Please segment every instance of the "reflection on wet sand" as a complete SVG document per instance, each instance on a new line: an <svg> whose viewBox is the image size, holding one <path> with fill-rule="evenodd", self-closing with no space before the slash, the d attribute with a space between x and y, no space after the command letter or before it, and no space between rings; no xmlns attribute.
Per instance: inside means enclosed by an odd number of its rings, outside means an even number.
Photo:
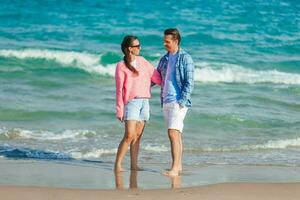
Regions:
<svg viewBox="0 0 300 200"><path fill-rule="evenodd" d="M138 188L137 179L137 172L139 171L135 170L131 170L129 180L129 187L130 189L134 189ZM121 172L115 172L115 184L117 189L124 189L123 177L123 173Z"/></svg>
<svg viewBox="0 0 300 200"><path fill-rule="evenodd" d="M180 188L181 186L181 176L172 176L174 177L170 177L171 183L171 188Z"/></svg>
<svg viewBox="0 0 300 200"><path fill-rule="evenodd" d="M136 170L132 170L130 171L129 184L129 189L137 189L138 187L137 179L138 173L138 171ZM125 172L115 172L115 183L116 189L125 189L124 186L123 177L123 173ZM181 186L181 176L176 176L172 177L167 177L170 178L171 188L180 188Z"/></svg>

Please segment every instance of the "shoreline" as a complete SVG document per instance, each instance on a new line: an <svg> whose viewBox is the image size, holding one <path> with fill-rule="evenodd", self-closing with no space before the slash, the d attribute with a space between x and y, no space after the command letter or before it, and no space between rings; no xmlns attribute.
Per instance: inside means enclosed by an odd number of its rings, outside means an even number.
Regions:
<svg viewBox="0 0 300 200"><path fill-rule="evenodd" d="M262 184L277 183L300 183L300 167L260 166L217 166L213 165L207 166L185 166L184 172L180 176L172 178L161 175L167 166L150 163L141 165L145 171L133 171L127 170L124 172L115 174L113 171L113 163L102 162L62 161L21 160L4 159L0 159L0 186L48 187L53 188L86 189L120 189L124 188L153 189L186 188L218 184L245 183L258 183Z"/></svg>
<svg viewBox="0 0 300 200"><path fill-rule="evenodd" d="M12 200L18 199L27 200L81 200L86 199L90 200L109 199L115 200L116 199L140 199L147 200L160 198L160 200L171 199L178 200L183 198L186 199L197 200L201 199L210 200L255 200L295 200L300 198L300 183L227 183L223 184L218 184L203 186L192 187L176 189L118 189L72 189L41 187L6 186L0 186L0 195L3 199Z"/></svg>

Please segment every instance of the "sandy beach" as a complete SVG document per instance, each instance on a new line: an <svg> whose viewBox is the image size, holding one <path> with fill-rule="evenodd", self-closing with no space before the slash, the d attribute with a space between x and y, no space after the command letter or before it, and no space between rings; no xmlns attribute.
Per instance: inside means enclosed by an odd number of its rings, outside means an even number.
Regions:
<svg viewBox="0 0 300 200"><path fill-rule="evenodd" d="M179 199L204 200L250 200L295 200L300 198L300 183L280 184L257 184L253 183L241 184L235 183L233 184L219 184L207 186L177 189L166 189L144 190L135 189L127 190L92 190L72 189L68 189L29 187L1 186L0 189L0 193L1 199L12 200L18 199L27 200L80 200L119 199L141 199L145 200L156 199L158 198L162 200L168 199L179 200Z"/></svg>
<svg viewBox="0 0 300 200"><path fill-rule="evenodd" d="M1 0L0 8L0 200L113 200L117 199L190 200L300 200L300 22L299 1L277 0L271 1L265 0L251 1L229 0L205 1L196 0L176 1L97 1L93 0L37 1L18 1ZM133 126L120 122L115 115L128 115L127 119L144 120L148 117L148 100L136 110L134 118L130 118L127 112L128 104L132 98L139 101L145 98L149 99L150 118L143 131L139 148L129 148L138 150L138 166L143 170L131 171L132 156L127 152L122 164L123 173L113 173L118 150L118 146L124 135L134 133L125 129ZM163 176L170 169L183 145L182 172L176 177ZM149 88L150 78L154 81L155 67L162 75L162 84ZM182 131L182 142L170 141L172 133L167 129L176 129ZM166 115L166 103L176 103L174 108ZM179 119L185 115L181 106L189 107L183 123ZM168 28L176 28L181 34L169 34ZM133 40L123 41L126 35L138 36ZM127 58L131 66L122 65Z"/></svg>

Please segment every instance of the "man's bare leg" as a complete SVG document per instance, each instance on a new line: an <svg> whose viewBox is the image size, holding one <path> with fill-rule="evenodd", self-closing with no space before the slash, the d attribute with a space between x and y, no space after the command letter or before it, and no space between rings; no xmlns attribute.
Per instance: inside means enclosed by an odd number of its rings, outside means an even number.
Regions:
<svg viewBox="0 0 300 200"><path fill-rule="evenodd" d="M172 166L170 170L164 173L164 175L171 176L178 176L180 168L180 162L181 164L180 158L181 160L181 155L182 151L181 150L180 137L180 133L178 130L172 129L168 129L168 135L170 140L171 146L172 164Z"/></svg>
<svg viewBox="0 0 300 200"><path fill-rule="evenodd" d="M182 172L183 168L182 169L182 164L183 150L182 134L183 133L179 133L179 138L180 148L180 152L179 167L179 172Z"/></svg>

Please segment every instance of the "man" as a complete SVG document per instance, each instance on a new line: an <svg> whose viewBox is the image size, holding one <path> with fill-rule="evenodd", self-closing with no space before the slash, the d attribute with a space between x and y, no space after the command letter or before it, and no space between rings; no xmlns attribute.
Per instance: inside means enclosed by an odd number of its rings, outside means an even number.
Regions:
<svg viewBox="0 0 300 200"><path fill-rule="evenodd" d="M164 46L168 53L161 58L157 68L158 72L160 73L162 78L161 91L161 102L163 107L163 111L168 130L168 135L171 145L172 164L170 170L164 173L166 176L178 176L182 169L182 155L183 151L182 136L182 132L184 124L183 122L188 109L191 105L191 94L194 84L194 65L191 56L179 47L181 39L179 31L173 27L164 31Z"/></svg>

